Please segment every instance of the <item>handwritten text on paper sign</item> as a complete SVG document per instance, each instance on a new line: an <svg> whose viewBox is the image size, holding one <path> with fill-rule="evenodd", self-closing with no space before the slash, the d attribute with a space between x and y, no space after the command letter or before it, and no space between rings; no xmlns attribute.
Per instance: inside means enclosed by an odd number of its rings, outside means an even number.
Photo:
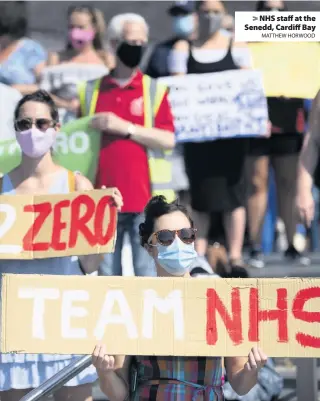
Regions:
<svg viewBox="0 0 320 401"><path fill-rule="evenodd" d="M264 92L262 74L257 70L239 70L205 74L190 74L183 76L161 78L160 82L168 86L170 90L169 96L174 118L177 142L201 142L224 138L256 136L266 135L268 117L267 102Z"/></svg>
<svg viewBox="0 0 320 401"><path fill-rule="evenodd" d="M93 190L95 191L78 192L62 195L51 195L39 196L20 195L12 196L6 195L0 196L0 259L24 259L56 257L70 255L83 255L112 252L114 247L114 236L116 228L117 212L111 196L112 190Z"/></svg>
<svg viewBox="0 0 320 401"><path fill-rule="evenodd" d="M264 279L200 280L175 278L81 277L18 275L4 275L2 282L2 299L7 300L2 306L2 332L1 352L13 352L83 354L91 352L98 341L106 343L109 354L149 355L229 356L246 355L253 345L259 344L269 356L320 357L320 314L319 309L320 279ZM18 315L20 331L15 329Z"/></svg>

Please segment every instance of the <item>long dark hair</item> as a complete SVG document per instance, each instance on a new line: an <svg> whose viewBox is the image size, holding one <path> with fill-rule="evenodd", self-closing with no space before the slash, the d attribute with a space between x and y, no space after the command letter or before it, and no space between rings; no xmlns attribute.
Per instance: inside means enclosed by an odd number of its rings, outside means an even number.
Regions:
<svg viewBox="0 0 320 401"><path fill-rule="evenodd" d="M98 14L98 10L88 5L79 5L75 6L72 6L68 8L67 16L69 21L70 16L75 12L83 13L87 13L91 18L92 24L95 28L96 32L95 36L93 40L93 46L96 51L100 51L104 49L103 42L103 29L99 20ZM66 46L66 51L67 49L69 51L73 49L72 45L68 39Z"/></svg>

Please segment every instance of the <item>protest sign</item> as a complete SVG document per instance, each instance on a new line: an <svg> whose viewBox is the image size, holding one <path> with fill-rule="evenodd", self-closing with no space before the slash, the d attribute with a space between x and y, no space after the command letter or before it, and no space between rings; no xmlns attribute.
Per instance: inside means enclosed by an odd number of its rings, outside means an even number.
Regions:
<svg viewBox="0 0 320 401"><path fill-rule="evenodd" d="M0 259L28 259L58 257L72 255L83 255L113 252L115 240L114 236L116 228L117 212L112 199L112 189L81 192L74 192L62 195L51 194L45 195L4 195L0 196Z"/></svg>
<svg viewBox="0 0 320 401"><path fill-rule="evenodd" d="M103 342L110 355L163 355L192 356L246 356L254 345L258 345L270 356L305 357L320 357L320 315L319 311L320 279L242 279L210 280L174 278L100 277L41 276L33 275L4 275L2 281L2 316L1 352L83 354L90 354L97 342Z"/></svg>
<svg viewBox="0 0 320 401"><path fill-rule="evenodd" d="M43 69L40 79L40 87L64 100L70 101L78 98L77 84L80 82L100 78L109 72L108 68L103 64L75 63L63 63L61 64L47 67ZM59 108L59 114L60 120L63 125L70 121L76 119L76 113L65 109Z"/></svg>
<svg viewBox="0 0 320 401"><path fill-rule="evenodd" d="M237 70L218 73L202 74L193 74L182 76L161 78L160 82L170 87L169 97L174 118L176 137L177 142L202 142L225 138L255 136L263 136L267 133L268 110L262 82L262 76L259 71L245 70Z"/></svg>
<svg viewBox="0 0 320 401"><path fill-rule="evenodd" d="M72 171L79 171L94 183L100 148L101 133L91 128L89 123L93 117L85 117L71 122L62 127L60 132L57 134L57 138L54 147L53 157L56 162L62 166ZM19 145L15 139L4 141L0 141L0 172L4 175L20 164L21 160L21 150Z"/></svg>
<svg viewBox="0 0 320 401"><path fill-rule="evenodd" d="M318 43L306 42L281 42L272 42L268 43L248 43L252 55L253 67L262 71L266 96L271 97L278 97L282 96L292 98L313 99L320 88L320 47Z"/></svg>
<svg viewBox="0 0 320 401"><path fill-rule="evenodd" d="M71 171L79 171L89 179L94 184L96 172L99 157L101 137L101 133L91 128L90 123L92 117L85 117L80 119L70 122L62 127L57 137L54 147L54 158L55 162Z"/></svg>

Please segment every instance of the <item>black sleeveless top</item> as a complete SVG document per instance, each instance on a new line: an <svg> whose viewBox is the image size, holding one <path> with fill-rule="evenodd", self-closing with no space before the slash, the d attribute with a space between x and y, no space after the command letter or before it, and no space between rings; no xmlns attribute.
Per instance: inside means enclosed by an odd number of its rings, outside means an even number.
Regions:
<svg viewBox="0 0 320 401"><path fill-rule="evenodd" d="M245 204L244 165L247 146L247 140L240 138L234 138L196 143L185 143L184 148L184 154L186 170L190 183L191 202L194 209L203 212L221 212L230 211ZM198 74L220 72L239 69L232 57L232 52L233 40L231 39L225 56L220 60L215 62L203 63L198 62L193 56L191 46L187 63L187 74Z"/></svg>
<svg viewBox="0 0 320 401"><path fill-rule="evenodd" d="M187 74L197 74L206 73L221 72L229 70L234 70L239 68L235 63L232 56L232 49L233 41L231 38L229 45L228 50L224 58L220 60L215 62L203 63L198 62L193 56L191 46L189 52L189 56L187 64Z"/></svg>

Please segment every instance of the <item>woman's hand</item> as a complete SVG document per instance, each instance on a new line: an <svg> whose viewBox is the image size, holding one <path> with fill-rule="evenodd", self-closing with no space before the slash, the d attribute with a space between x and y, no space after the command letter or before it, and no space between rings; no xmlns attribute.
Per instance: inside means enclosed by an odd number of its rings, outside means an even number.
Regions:
<svg viewBox="0 0 320 401"><path fill-rule="evenodd" d="M94 350L92 354L92 362L96 369L98 373L104 374L115 370L115 359L114 357L107 354L106 350L104 345L98 345L100 344L96 345Z"/></svg>
<svg viewBox="0 0 320 401"><path fill-rule="evenodd" d="M123 200L122 195L118 189L117 188L113 188L113 192L112 195L111 195L114 201L114 206L116 206L118 211L121 211L121 209L123 205ZM106 189L106 186L102 186L101 189Z"/></svg>
<svg viewBox="0 0 320 401"><path fill-rule="evenodd" d="M253 347L250 352L248 356L248 360L245 364L244 367L244 371L247 372L255 373L256 374L266 363L268 358L267 357L262 350L258 347Z"/></svg>

